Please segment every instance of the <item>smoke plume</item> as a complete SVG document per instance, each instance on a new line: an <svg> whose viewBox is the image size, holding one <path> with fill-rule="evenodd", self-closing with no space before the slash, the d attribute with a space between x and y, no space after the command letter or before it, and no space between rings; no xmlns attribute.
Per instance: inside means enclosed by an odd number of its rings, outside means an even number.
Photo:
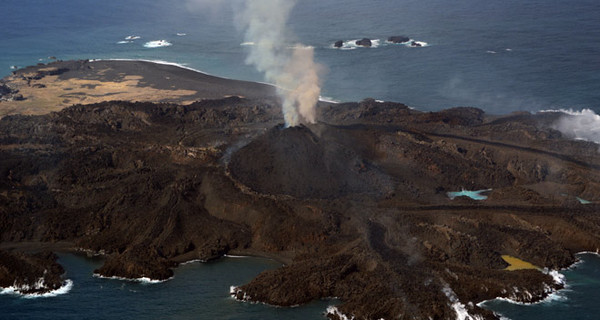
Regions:
<svg viewBox="0 0 600 320"><path fill-rule="evenodd" d="M313 61L314 49L298 44L291 45L290 40L293 37L287 29L287 22L291 11L295 4L295 0L246 0L244 9L239 16L240 27L245 30L245 41L252 44L246 62L256 67L258 71L263 72L267 81L275 84L282 101L282 109L286 126L295 126L303 122L312 123L316 121L316 106L320 93L319 76L320 66Z"/></svg>

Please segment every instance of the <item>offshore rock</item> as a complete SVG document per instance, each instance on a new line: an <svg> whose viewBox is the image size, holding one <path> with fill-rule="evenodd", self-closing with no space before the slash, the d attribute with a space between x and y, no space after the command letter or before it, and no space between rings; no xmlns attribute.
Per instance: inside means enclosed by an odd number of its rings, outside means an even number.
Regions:
<svg viewBox="0 0 600 320"><path fill-rule="evenodd" d="M372 42L371 40L367 38L362 38L364 39L358 40L356 41L356 45L366 47L370 47L372 46Z"/></svg>
<svg viewBox="0 0 600 320"><path fill-rule="evenodd" d="M387 41L393 43L404 43L410 41L410 40L408 37L404 36L390 36Z"/></svg>

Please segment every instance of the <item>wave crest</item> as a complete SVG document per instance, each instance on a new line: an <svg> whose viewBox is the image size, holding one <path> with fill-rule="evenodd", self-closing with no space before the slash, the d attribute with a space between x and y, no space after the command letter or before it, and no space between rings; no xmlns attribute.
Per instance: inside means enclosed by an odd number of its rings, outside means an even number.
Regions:
<svg viewBox="0 0 600 320"><path fill-rule="evenodd" d="M69 279L64 281L62 286L57 289L41 293L21 293L27 291L32 288L26 285L22 286L15 285L8 287L4 288L0 288L0 294L17 295L27 299L40 298L54 297L60 295L66 294L72 289L73 285L73 281ZM41 289L45 287L44 279L40 278L34 286L37 289Z"/></svg>
<svg viewBox="0 0 600 320"><path fill-rule="evenodd" d="M596 143L600 143L600 116L590 109L583 109L580 111L562 109L558 110L545 110L541 112L560 112L564 113L554 125L553 128L559 131L569 138L594 142Z"/></svg>
<svg viewBox="0 0 600 320"><path fill-rule="evenodd" d="M145 42L144 47L149 48L154 48L171 46L173 44L165 40L155 40L153 41Z"/></svg>

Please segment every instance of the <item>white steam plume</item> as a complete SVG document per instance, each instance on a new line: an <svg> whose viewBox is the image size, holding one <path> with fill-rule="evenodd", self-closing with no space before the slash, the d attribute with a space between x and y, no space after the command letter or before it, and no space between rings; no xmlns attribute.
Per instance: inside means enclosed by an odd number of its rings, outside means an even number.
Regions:
<svg viewBox="0 0 600 320"><path fill-rule="evenodd" d="M272 82L278 87L278 92L283 101L283 113L286 126L295 126L303 122L314 123L316 115L316 106L320 93L319 76L320 66L314 62L313 57L314 53L313 48L297 44L291 47L289 41L290 35L286 25L291 11L295 4L295 0L247 0L243 11L239 17L240 25L245 31L245 41L254 45L248 47L250 49L246 62L256 67L258 71L263 72L267 81Z"/></svg>
<svg viewBox="0 0 600 320"><path fill-rule="evenodd" d="M291 42L292 37L287 27L287 21L297 0L243 0L239 1L217 0L186 0L186 6L190 10L214 13L221 9L223 4L231 4L236 16L237 27L245 32L245 42L249 51L246 63L253 65L259 71L264 73L267 81L275 84L282 101L282 109L286 126L294 126L304 123L314 123L316 119L316 107L320 94L320 87L319 74L322 67L313 61L314 48Z"/></svg>
<svg viewBox="0 0 600 320"><path fill-rule="evenodd" d="M600 143L600 116L590 109L584 109L580 111L566 110L558 110L566 115L561 116L558 121L554 124L554 128L560 131L565 135L570 138L585 140Z"/></svg>

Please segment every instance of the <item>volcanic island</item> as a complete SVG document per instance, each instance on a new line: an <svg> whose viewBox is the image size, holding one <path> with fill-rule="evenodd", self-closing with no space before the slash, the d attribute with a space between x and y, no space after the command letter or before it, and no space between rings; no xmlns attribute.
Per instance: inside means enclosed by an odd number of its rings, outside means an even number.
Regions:
<svg viewBox="0 0 600 320"><path fill-rule="evenodd" d="M333 297L341 302L325 312L330 319L495 319L499 316L477 304L499 296L519 302L537 302L564 286L554 271L575 263L575 253L600 249L600 157L595 143L571 139L555 129L555 122L567 115L557 112L488 115L478 108L458 107L436 112L422 112L399 103L366 99L360 102L317 104L317 123L285 127L276 90L271 85L219 78L177 66L141 61L56 61L16 70L0 82L0 287L13 287L23 293L51 291L65 284L54 251L77 250L105 256L104 264L94 272L106 277L169 279L178 264L192 260L215 260L227 254L269 257L282 262L282 267L261 273L250 282L230 289L235 299L287 307Z"/></svg>

